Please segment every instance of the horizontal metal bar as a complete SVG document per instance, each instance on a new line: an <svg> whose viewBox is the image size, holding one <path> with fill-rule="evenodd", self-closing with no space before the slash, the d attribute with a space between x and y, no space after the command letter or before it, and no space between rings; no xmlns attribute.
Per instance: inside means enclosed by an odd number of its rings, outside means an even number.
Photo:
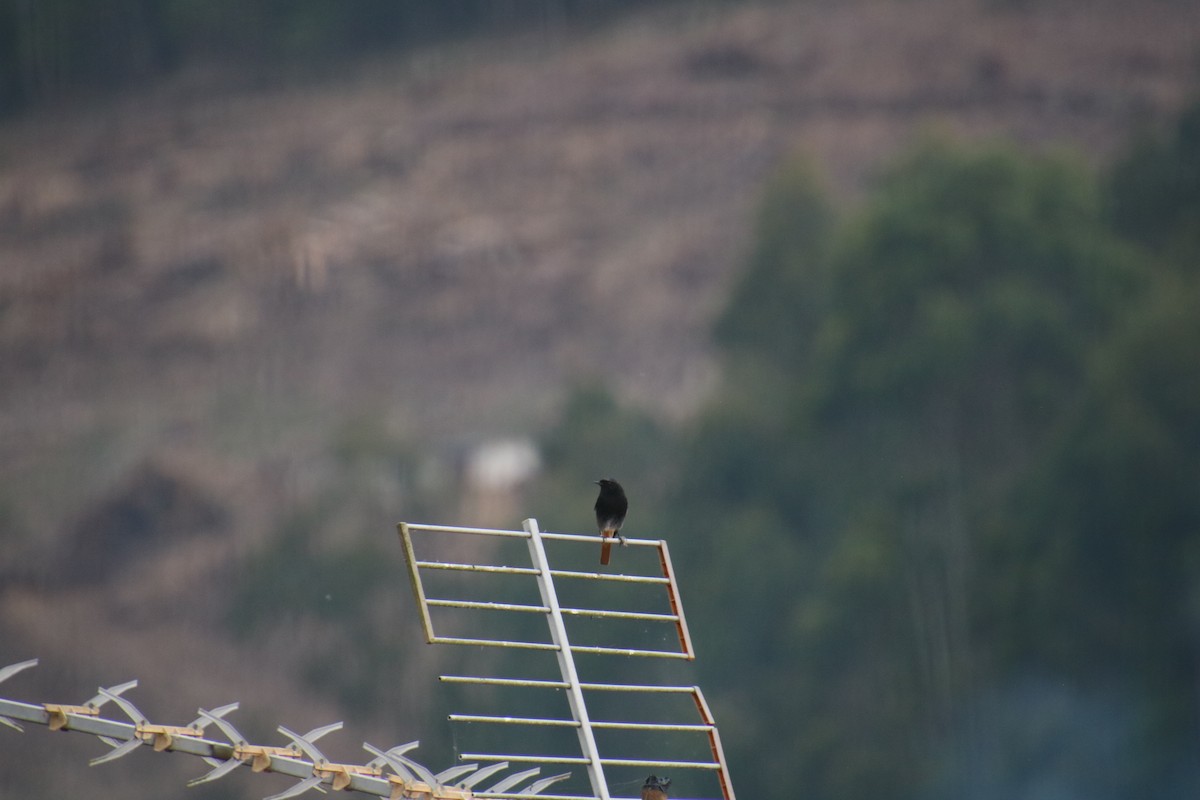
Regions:
<svg viewBox="0 0 1200 800"><path fill-rule="evenodd" d="M538 575L539 571L533 568L498 565L486 565L431 561L416 561L417 567L425 569L523 575ZM646 576L562 570L550 570L552 576L559 577L615 582L669 585L669 579L657 576Z"/></svg>
<svg viewBox="0 0 1200 800"><path fill-rule="evenodd" d="M589 542L596 543L604 541L602 537L594 534L587 535L541 532L542 539L569 541ZM633 546L642 546L657 547L661 544L661 540L655 539L642 539L626 537L622 546L626 545Z"/></svg>
<svg viewBox="0 0 1200 800"><path fill-rule="evenodd" d="M432 639L432 643L443 644L470 645L508 648L550 651L558 651L557 645L546 643L467 638L447 637L436 636Z"/></svg>
<svg viewBox="0 0 1200 800"><path fill-rule="evenodd" d="M586 572L551 569L551 576L593 580L616 582L656 584L663 585L669 584L669 579L664 577L601 573L597 572Z"/></svg>
<svg viewBox="0 0 1200 800"><path fill-rule="evenodd" d="M438 677L442 682L454 683L522 687L564 689L569 687L565 681L554 681L522 679L487 678L468 676L449 676L443 675Z"/></svg>
<svg viewBox="0 0 1200 800"><path fill-rule="evenodd" d="M676 761L663 761L639 759L614 759L602 758L601 763L605 765L667 768L678 769L695 769L716 771L722 769L722 765L718 763L708 762Z"/></svg>
<svg viewBox="0 0 1200 800"><path fill-rule="evenodd" d="M690 654L671 651L648 650L617 648L594 646L571 646L571 651L575 653L585 653L611 655L621 655L631 657L650 657L691 660L693 658Z"/></svg>
<svg viewBox="0 0 1200 800"><path fill-rule="evenodd" d="M437 599L427 599L427 605L437 607L492 610L538 613L548 613L549 609L545 606L488 602L464 601Z"/></svg>
<svg viewBox="0 0 1200 800"><path fill-rule="evenodd" d="M406 523L410 530L419 530L437 533L452 533L513 538L529 538L530 534L526 531L498 529L488 529L469 527L447 526L424 524ZM565 541L594 542L601 541L602 537L595 534L573 534L546 532L541 532L541 537L545 539ZM625 537L625 545L632 546L658 547L662 541L658 539L648 539Z"/></svg>
<svg viewBox="0 0 1200 800"><path fill-rule="evenodd" d="M573 720L517 717L506 717L486 715L471 715L449 714L448 720L454 722L469 722L539 726L562 727L579 727L580 723Z"/></svg>
<svg viewBox="0 0 1200 800"><path fill-rule="evenodd" d="M675 615L658 613L617 611L597 609L567 608L565 607L560 609L563 614L601 618L612 618L669 622L677 622L679 617Z"/></svg>
<svg viewBox="0 0 1200 800"><path fill-rule="evenodd" d="M533 575L539 574L537 569L522 567L513 567L498 565L484 565L429 561L417 561L416 564L418 568L489 573Z"/></svg>
<svg viewBox="0 0 1200 800"><path fill-rule="evenodd" d="M529 538L530 534L526 531L489 529L469 527L447 526L425 524L405 523L410 530L422 530L431 532L468 534L515 538Z"/></svg>
<svg viewBox="0 0 1200 800"><path fill-rule="evenodd" d="M645 685L625 684L582 683L581 688L592 691L636 692L647 693L664 693L695 694L696 686Z"/></svg>
<svg viewBox="0 0 1200 800"><path fill-rule="evenodd" d="M603 722L592 721L592 727L597 728L628 730L661 731L685 731L708 732L714 729L714 726L702 724L679 724L645 723Z"/></svg>
<svg viewBox="0 0 1200 800"><path fill-rule="evenodd" d="M459 759L465 761L505 761L515 763L548 763L571 764L585 764L589 763L588 759L580 757L550 756L542 755L505 755L474 753L460 753Z"/></svg>
<svg viewBox="0 0 1200 800"><path fill-rule="evenodd" d="M534 613L549 613L549 609L545 606L445 599L426 599L427 606L436 607L508 611ZM579 616L670 622L678 622L679 616L659 613L616 611L599 609L576 608L561 608L562 613Z"/></svg>
<svg viewBox="0 0 1200 800"><path fill-rule="evenodd" d="M580 723L573 720L518 717L508 717L488 715L470 715L450 714L447 719L452 722L486 723L557 727L579 727ZM639 723L610 721L592 721L591 726L595 728L622 730L663 731L686 731L707 732L713 730L714 726L702 724Z"/></svg>
<svg viewBox="0 0 1200 800"><path fill-rule="evenodd" d="M439 680L450 683L455 683L536 688L559 689L567 688L568 684L562 681L526 679L490 678L486 677L441 675ZM582 689L590 691L600 691L663 694L695 694L696 686L589 683L585 682L580 684Z"/></svg>

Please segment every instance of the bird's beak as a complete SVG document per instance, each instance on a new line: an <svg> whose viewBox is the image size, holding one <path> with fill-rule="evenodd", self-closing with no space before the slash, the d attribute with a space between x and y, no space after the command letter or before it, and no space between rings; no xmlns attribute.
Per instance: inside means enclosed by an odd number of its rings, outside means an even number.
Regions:
<svg viewBox="0 0 1200 800"><path fill-rule="evenodd" d="M597 480L592 482L595 483L593 484L600 485L601 481Z"/></svg>

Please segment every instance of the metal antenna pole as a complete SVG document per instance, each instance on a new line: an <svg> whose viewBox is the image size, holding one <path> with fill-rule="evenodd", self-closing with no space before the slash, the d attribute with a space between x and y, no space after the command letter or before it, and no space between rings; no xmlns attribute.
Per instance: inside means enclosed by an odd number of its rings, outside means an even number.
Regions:
<svg viewBox="0 0 1200 800"><path fill-rule="evenodd" d="M567 686L567 697L573 718L578 724L577 732L582 753L587 760L588 775L594 795L601 800L610 800L609 792L582 689L578 675L540 531L536 519L530 518L523 521L523 527L529 534L528 545L532 561L537 572L537 581L543 605L549 610L547 617L562 677Z"/></svg>
<svg viewBox="0 0 1200 800"><path fill-rule="evenodd" d="M545 543L549 541L592 548L600 536L544 532L533 518L524 520L523 530L499 530L399 522L412 584L428 643L504 648L523 654L513 663L550 667L546 660L552 652L558 663L560 679L550 680L523 675L440 675L441 681L494 687L507 686L565 693L568 709L548 716L449 713L448 718L453 723L540 727L564 732L541 737L538 748L550 752L460 752L463 761L586 765L590 785L588 794L556 795L549 800L613 800L605 771L612 766L623 777L622 786L635 783L628 779L633 770L687 769L714 772L723 800L735 800L716 727L698 686L580 681L595 665L575 663L575 653L618 658L661 658L690 661L695 658L666 542L659 539L627 538L625 545L656 550L659 570L647 570L646 559L628 562L631 573L552 569ZM502 563L517 554L494 547L473 548L483 559L460 561L419 558L414 533L422 538L459 535L525 540L529 561L518 555L519 564ZM463 592L464 583L495 586L504 575L504 586L522 585L532 595L531 581L536 581L541 601L517 602L484 601ZM498 638L511 629L494 615L544 614L549 634L533 634L519 639ZM559 580L593 582L598 591L584 607L561 606L555 583ZM483 630L483 636L440 635L435 624L449 611L470 612L473 626L455 626L455 633ZM647 695L691 695L696 705L693 711L669 701L647 710L641 700ZM592 720L584 697L593 692L607 692L606 719ZM695 733L706 735L712 760L695 759L698 746L689 741ZM645 737L604 734L597 743L597 731L660 732L651 744ZM575 643L568 632L579 618L597 619L598 623L575 631ZM672 625L676 637L663 637L643 627ZM616 602L623 586L641 587L628 602ZM616 752L609 756L600 756L600 743ZM436 596L427 596L423 572ZM576 739L568 741L567 728L574 728ZM607 644L614 638L628 646ZM685 721L698 712L699 722Z"/></svg>

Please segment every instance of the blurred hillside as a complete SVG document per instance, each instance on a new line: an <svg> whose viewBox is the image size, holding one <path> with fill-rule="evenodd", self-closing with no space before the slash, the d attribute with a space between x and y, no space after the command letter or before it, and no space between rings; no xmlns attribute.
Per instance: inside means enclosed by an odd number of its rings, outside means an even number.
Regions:
<svg viewBox="0 0 1200 800"><path fill-rule="evenodd" d="M553 424L572 385L601 381L621 400L664 422L688 418L705 399L717 373L708 335L751 248L751 217L765 181L797 150L815 162L841 202L860 198L881 165L929 128L966 140L1006 138L1033 150L1073 148L1100 164L1140 130L1169 122L1197 89L1200 5L1181 2L852 1L666 6L581 27L563 21L346 61L320 61L297 74L214 57L114 93L65 92L2 122L0 145L0 663L41 656L40 687L64 702L92 695L95 683L140 677L145 708L188 719L195 707L240 699L265 721L301 728L345 717L363 739L431 739L430 653L419 644L390 526L397 519L506 524L541 512L504 483L464 484L474 447L497 436L538 436ZM36 795L96 790L72 741L55 776L17 774L21 754L45 752L38 731L6 741L0 786ZM125 773L109 794L146 792L146 778ZM583 505L574 528L586 531L590 516ZM285 707L310 716L278 720Z"/></svg>

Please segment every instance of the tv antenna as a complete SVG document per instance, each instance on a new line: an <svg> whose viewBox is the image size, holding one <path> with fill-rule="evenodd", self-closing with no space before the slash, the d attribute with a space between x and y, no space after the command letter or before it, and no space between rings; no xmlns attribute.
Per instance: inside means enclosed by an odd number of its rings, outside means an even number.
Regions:
<svg viewBox="0 0 1200 800"><path fill-rule="evenodd" d="M411 757L419 741L384 749L363 743L372 759L363 764L335 763L326 758L317 740L342 728L340 721L300 734L279 725L277 732L287 740L276 744L251 744L229 719L238 702L199 711L188 725L154 723L126 696L137 680L99 689L96 695L81 704L29 703L0 698L0 724L22 732L21 721L95 736L110 749L89 762L97 766L139 751L178 752L202 758L210 770L189 782L192 786L216 780L242 767L295 777L296 783L265 800L288 800L312 789L346 791L398 800L620 800L610 789L637 784L653 798L664 798L667 786L699 787L704 781L681 780L678 771L711 778L722 800L735 800L717 727L700 687L660 680L616 681L603 678L648 662L691 662L695 657L667 545L662 540L626 539L627 545L656 554L648 569L609 573L552 567L546 543L567 546L578 559L581 544L597 548L600 536L541 532L535 519L527 519L520 531L399 523L398 527L425 637L429 643L469 646L509 654L520 675L492 675L487 658L475 658L469 674L439 676L443 683L488 688L491 701L509 702L514 691L532 691L537 697L532 714L452 713L448 719L457 726L526 730L524 735L499 738L505 753L490 747L458 754L464 763L435 772ZM545 630L507 639L488 635L488 630L528 631L518 622L499 629L486 624L488 614L545 619ZM571 780L571 772L539 777L548 765L580 767L586 772L590 793L550 794L548 788ZM494 544L525 542L524 553L507 564L464 556L506 554L504 546L462 547L462 537L482 537ZM32 659L0 668L0 684L39 663ZM450 541L449 558L428 557L437 540ZM575 733L565 748L561 738L546 740L533 732ZM642 778L646 770L677 772L674 779ZM516 589L489 586L496 579L518 581ZM110 718L101 714L111 703L125 719ZM635 565L648 563L630 553L620 560ZM556 698L567 701L558 714L549 713ZM640 666L637 674L655 677L660 672ZM632 778L610 783L609 772ZM557 668L547 677L546 659ZM466 614L462 619L442 619L446 615Z"/></svg>
<svg viewBox="0 0 1200 800"><path fill-rule="evenodd" d="M656 556L650 569L626 573L555 568L547 553L547 542L587 546L590 553L602 541L599 536L541 532L536 519L526 519L520 531L403 523L398 526L426 640L432 644L471 646L512 651L511 663L527 672L537 668L537 661L552 655L558 670L554 679L486 674L479 668L472 674L439 676L446 683L533 690L547 696L534 709L557 706L551 694L566 695L566 708L560 715L450 714L451 723L566 729L575 732L575 747L553 752L463 752L461 760L577 765L586 769L591 794L557 795L557 800L612 800L608 767L632 776L631 770L692 771L713 776L722 800L735 800L717 726L699 686L664 682L618 682L581 676L583 658L599 677L623 670L613 660L693 661L695 656L667 543L662 540L628 538L629 547L651 549ZM527 554L522 563L502 564L482 560L422 558L422 549L437 550L431 538L479 537L525 541ZM488 635L488 614L542 616L547 627L523 639L503 639ZM444 552L490 555L500 548L452 543L442 543ZM521 588L502 587L497 578L536 584L536 595L526 587L524 596L534 601L506 602L511 596L521 596ZM566 584L593 605L564 605L559 587ZM597 719L592 712L597 696L606 695L609 718ZM445 621L451 632L444 632L437 616L460 611L468 616ZM703 758L679 756L679 752L695 753L694 738L699 736ZM606 640L606 644L583 643L583 635ZM671 698L690 700L681 704L653 701ZM502 595L503 599L475 599L486 593ZM619 752L623 745L638 747L638 753ZM445 574L460 575L460 580L437 579ZM454 635L462 628L482 635ZM486 657L474 660L481 667L490 666ZM667 635L655 637L654 628L667 629ZM430 590L431 579L440 584L434 594ZM640 643L647 639L658 643L652 648ZM642 781L619 781L619 787ZM638 667L637 674L655 672ZM635 561L627 555L618 562Z"/></svg>

